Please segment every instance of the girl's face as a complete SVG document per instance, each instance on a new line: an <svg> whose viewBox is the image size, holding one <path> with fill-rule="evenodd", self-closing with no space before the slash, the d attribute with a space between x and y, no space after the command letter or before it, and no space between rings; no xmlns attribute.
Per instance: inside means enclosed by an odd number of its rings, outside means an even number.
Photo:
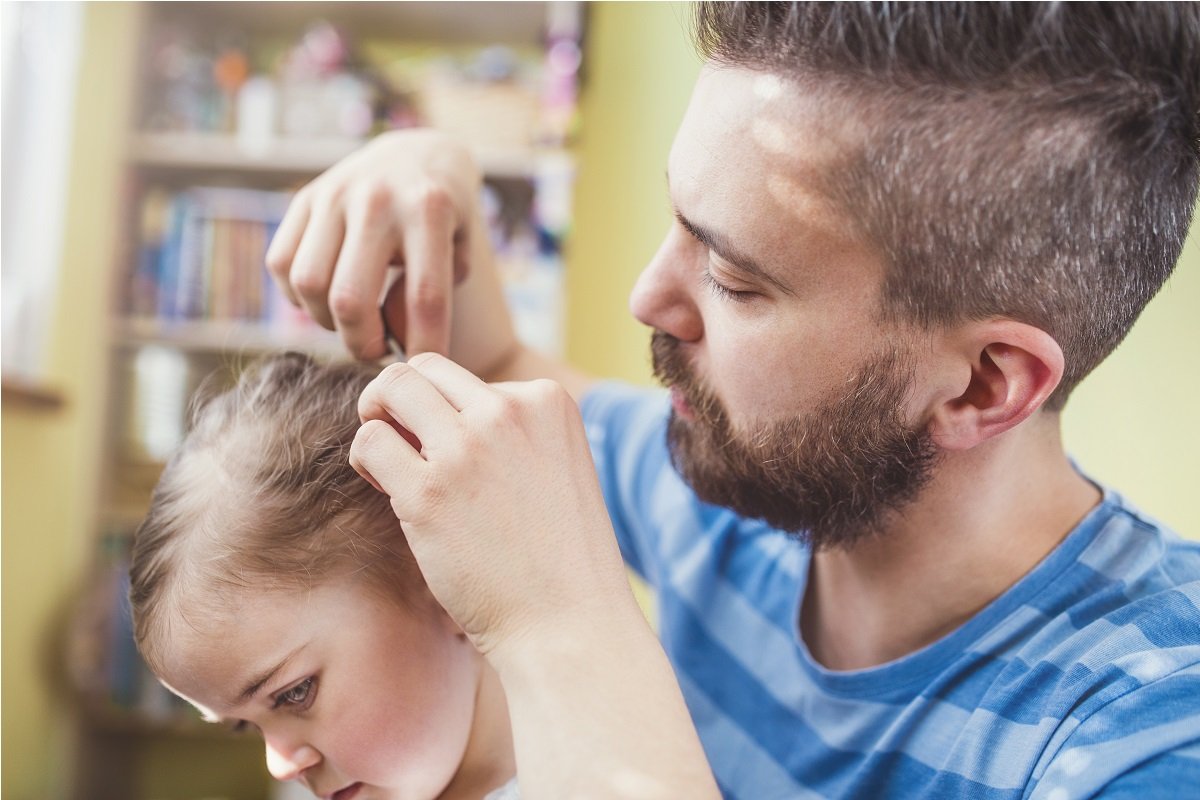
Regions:
<svg viewBox="0 0 1200 800"><path fill-rule="evenodd" d="M407 610L386 602L359 583L344 579L304 592L235 593L229 613L216 620L175 619L162 676L169 689L195 705L208 720L242 728L257 728L265 740L268 769L278 780L299 780L318 796L347 800L437 797L450 782L462 762L471 735L481 662L475 650L431 598L428 610Z"/></svg>

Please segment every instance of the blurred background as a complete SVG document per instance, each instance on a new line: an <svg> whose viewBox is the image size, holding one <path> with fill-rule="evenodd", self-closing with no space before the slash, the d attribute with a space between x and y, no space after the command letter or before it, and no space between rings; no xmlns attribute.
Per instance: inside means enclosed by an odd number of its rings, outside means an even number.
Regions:
<svg viewBox="0 0 1200 800"><path fill-rule="evenodd" d="M231 375L245 358L286 346L336 357L338 343L281 302L262 272L262 254L292 192L376 132L427 124L455 133L474 149L487 176L483 199L521 337L596 374L649 383L647 333L626 312L628 291L670 222L663 175L666 155L700 65L687 38L688 10L677 3L4 3L3 8L3 175L2 679L2 795L9 800L76 798L260 800L279 797L266 775L259 742L202 726L151 681L132 650L122 604L126 549L163 460L183 434L183 410L192 387L214 368ZM1200 482L1199 394L1200 252L1195 234L1174 277L1121 348L1075 394L1064 416L1068 447L1083 468L1186 535L1200 536L1200 513L1192 496Z"/></svg>

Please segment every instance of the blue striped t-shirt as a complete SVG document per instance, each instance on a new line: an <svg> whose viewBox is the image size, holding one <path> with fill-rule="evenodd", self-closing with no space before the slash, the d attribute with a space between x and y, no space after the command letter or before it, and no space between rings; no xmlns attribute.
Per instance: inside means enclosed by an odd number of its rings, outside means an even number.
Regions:
<svg viewBox="0 0 1200 800"><path fill-rule="evenodd" d="M668 402L662 394L607 383L591 390L581 407L608 507L625 558L656 590L661 636L723 794L741 800L796 798L1037 798L1043 800L1095 797L1200 798L1200 544L1182 540L1129 506L1112 491L1042 563L962 627L930 646L888 664L860 671L833 672L813 661L797 632L809 554L806 548L766 525L698 501L671 466L665 438Z"/></svg>

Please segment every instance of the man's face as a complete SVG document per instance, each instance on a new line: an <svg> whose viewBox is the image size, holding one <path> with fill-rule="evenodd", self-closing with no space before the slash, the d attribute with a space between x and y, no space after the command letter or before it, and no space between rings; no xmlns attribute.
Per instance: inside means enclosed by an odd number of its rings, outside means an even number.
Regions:
<svg viewBox="0 0 1200 800"><path fill-rule="evenodd" d="M883 526L888 512L913 498L927 480L934 460L934 447L918 421L911 394L923 364L914 337L878 320L878 297L884 274L882 258L856 237L853 226L816 191L817 177L835 169L841 140L854 134L842 120L829 120L797 89L765 73L724 67L703 72L670 154L668 177L677 220L635 289L631 304L635 316L655 329L655 372L672 390L671 447L676 465L701 498L808 536L816 547L845 546Z"/></svg>
<svg viewBox="0 0 1200 800"><path fill-rule="evenodd" d="M268 770L279 780L298 780L319 796L347 800L385 800L389 798L435 798L443 792L462 762L472 728L479 673L475 652L444 614L412 610L384 601L363 586L348 579L305 592L246 592L230 599L232 613L207 615L196 628L181 619L169 645L164 683L212 720L257 729L265 741ZM244 691L269 675L250 697Z"/></svg>

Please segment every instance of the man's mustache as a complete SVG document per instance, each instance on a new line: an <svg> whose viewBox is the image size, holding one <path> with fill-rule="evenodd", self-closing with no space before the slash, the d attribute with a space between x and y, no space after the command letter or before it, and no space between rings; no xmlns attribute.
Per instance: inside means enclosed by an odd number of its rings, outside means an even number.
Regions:
<svg viewBox="0 0 1200 800"><path fill-rule="evenodd" d="M679 392L700 421L710 425L715 424L725 416L715 393L703 385L697 376L683 351L682 344L677 338L662 331L657 330L652 333L651 350L653 374L663 386Z"/></svg>

